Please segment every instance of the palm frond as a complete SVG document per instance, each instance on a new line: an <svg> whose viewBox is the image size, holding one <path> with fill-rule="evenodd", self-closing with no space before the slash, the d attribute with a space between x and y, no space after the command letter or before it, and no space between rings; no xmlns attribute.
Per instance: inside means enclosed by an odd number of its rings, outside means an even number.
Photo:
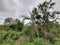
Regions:
<svg viewBox="0 0 60 45"><path fill-rule="evenodd" d="M28 20L32 20L31 19L30 17L26 15L23 15L19 17L23 17L23 24L26 19Z"/></svg>

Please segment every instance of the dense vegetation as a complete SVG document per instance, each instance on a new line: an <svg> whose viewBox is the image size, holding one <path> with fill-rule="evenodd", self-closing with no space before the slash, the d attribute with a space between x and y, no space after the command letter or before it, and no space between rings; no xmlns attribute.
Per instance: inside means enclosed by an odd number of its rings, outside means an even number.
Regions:
<svg viewBox="0 0 60 45"><path fill-rule="evenodd" d="M58 17L60 13L59 11L54 10L55 11L50 11L51 8L51 10L55 9L52 7L56 4L53 2L51 1L53 0L48 1L50 2L44 1L46 2L41 3L36 7L31 11L33 12L30 12L30 17L24 16L26 15L22 16L20 16L24 18L22 22L18 19L8 18L6 18L3 25L0 25L0 45L60 45L60 26L59 22L56 21L59 19ZM32 21L30 22L26 25L24 25L25 18L26 19Z"/></svg>

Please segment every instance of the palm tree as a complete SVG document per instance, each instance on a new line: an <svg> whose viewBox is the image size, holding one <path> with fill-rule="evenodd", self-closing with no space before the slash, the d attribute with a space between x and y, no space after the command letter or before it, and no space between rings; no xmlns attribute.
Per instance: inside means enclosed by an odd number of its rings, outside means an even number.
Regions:
<svg viewBox="0 0 60 45"><path fill-rule="evenodd" d="M52 41L54 42L53 40L54 39L54 36L51 35L54 35L50 32L50 28L52 26L52 24L54 24L58 18L57 16L58 16L58 14L60 14L60 12L59 11L53 11L51 12L51 11L49 11L50 9L55 9L53 7L56 4L54 2L52 2L52 0L50 0L48 3L47 1L44 2L42 4L40 3L37 8L34 10L34 12L31 13L34 13L36 21L37 20L38 23L37 24L39 29L40 28L40 31L43 38L48 39L51 43ZM37 12L39 12L37 13ZM52 19L50 20L50 19ZM37 10L36 10L37 9ZM53 37L53 38L52 38Z"/></svg>
<svg viewBox="0 0 60 45"><path fill-rule="evenodd" d="M29 26L29 32L32 40L33 38L32 32L33 34L33 32L37 33L38 38L39 36L39 34L37 29L38 27L36 23L36 16L35 18L36 15L32 12L35 12L36 11L38 15L37 8L33 8L35 9L31 12L30 13L30 17L27 15L20 16L24 18L23 20L23 24L26 19L32 21L27 24L31 24Z"/></svg>
<svg viewBox="0 0 60 45"><path fill-rule="evenodd" d="M48 2L46 1L41 4L41 2L38 6L38 7L35 8L31 11L33 12L29 14L32 16L29 16L31 17L21 16L24 17L23 21L26 19L28 19L32 21L30 27L31 31L34 30L35 32L34 26L35 28L36 23L38 28L37 31L38 33L36 34L39 35L41 34L42 37L48 40L53 43L54 41L54 36L51 35L53 35L50 31L50 26L51 28L52 24L54 24L58 18L57 16L59 16L56 14L60 14L60 12L58 11L52 11L52 12L48 10L53 9L55 9L53 7L55 4L56 3L51 1L53 0L51 0ZM50 21L50 19L51 19L51 20ZM39 30L40 31L38 31L38 30ZM40 32L40 33L39 34L39 32Z"/></svg>

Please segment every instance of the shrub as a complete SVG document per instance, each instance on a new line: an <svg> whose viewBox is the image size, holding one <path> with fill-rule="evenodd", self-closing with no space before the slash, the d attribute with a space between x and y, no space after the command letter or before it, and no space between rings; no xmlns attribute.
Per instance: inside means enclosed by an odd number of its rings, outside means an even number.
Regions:
<svg viewBox="0 0 60 45"><path fill-rule="evenodd" d="M19 21L17 22L16 22L10 25L10 28L17 31L22 31L23 27L23 23Z"/></svg>
<svg viewBox="0 0 60 45"><path fill-rule="evenodd" d="M42 38L37 38L35 39L34 40L34 44L37 45L49 45L49 43Z"/></svg>
<svg viewBox="0 0 60 45"><path fill-rule="evenodd" d="M18 32L11 30L6 33L0 33L1 34L0 37L0 45L15 45L16 40L18 40L19 36L19 32Z"/></svg>

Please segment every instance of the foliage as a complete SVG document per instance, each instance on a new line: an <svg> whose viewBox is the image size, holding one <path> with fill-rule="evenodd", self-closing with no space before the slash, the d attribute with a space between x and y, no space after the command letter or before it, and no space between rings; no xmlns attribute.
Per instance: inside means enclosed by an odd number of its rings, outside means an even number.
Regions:
<svg viewBox="0 0 60 45"><path fill-rule="evenodd" d="M23 23L21 22L20 21L20 20L16 19L15 22L12 22L14 23L10 25L10 28L17 31L22 31L23 27Z"/></svg>
<svg viewBox="0 0 60 45"><path fill-rule="evenodd" d="M54 35L52 32L50 32L51 31L50 28L51 26L53 26L57 19L59 18L55 16L58 16L58 14L60 14L59 11L53 11L51 12L51 11L49 11L51 8L53 8L54 5L56 4L50 0L49 2L46 1L44 2L42 4L40 3L37 8L35 8L32 10L32 13L34 15L34 18L35 20L33 21L38 22L36 23L38 25L38 30L37 30L39 34L42 34L40 36L42 36L44 38L50 41L51 43L54 43L55 42ZM52 19L50 20L50 19ZM38 30L40 30L38 31ZM40 33L39 32L40 31Z"/></svg>
<svg viewBox="0 0 60 45"><path fill-rule="evenodd" d="M10 31L5 32L7 33L0 32L1 36L0 34L1 38L0 36L0 44L4 45L8 44L6 45L13 45L16 40L18 39L20 34L18 32L10 30Z"/></svg>
<svg viewBox="0 0 60 45"><path fill-rule="evenodd" d="M38 38L34 39L34 44L37 45L50 45L49 42L46 41L42 38Z"/></svg>
<svg viewBox="0 0 60 45"><path fill-rule="evenodd" d="M56 45L60 45L60 39L54 44Z"/></svg>
<svg viewBox="0 0 60 45"><path fill-rule="evenodd" d="M52 10L55 9L53 7L55 4L55 2L52 2L52 0L48 1L49 2L45 1L42 3L41 3L36 7L31 11L33 12L30 12L30 17L26 16L28 17L24 16L21 17L24 17L23 22L19 22L21 21L19 19L15 19L15 20L11 18L6 18L4 22L4 25L0 25L0 45L20 45L19 43L23 42L21 43L24 45L59 45L60 41L60 25L58 22L57 24L57 19L60 19L58 17L59 15L57 14L60 14L60 12L58 11L54 11L56 10L52 11L50 11L51 8ZM23 23L25 19L27 19L31 21L31 23L30 21L28 25L24 25Z"/></svg>
<svg viewBox="0 0 60 45"><path fill-rule="evenodd" d="M12 18L6 18L4 22L4 25L7 26L12 29L17 31L21 31L23 28L23 23L19 21L21 20L17 19L13 20Z"/></svg>

